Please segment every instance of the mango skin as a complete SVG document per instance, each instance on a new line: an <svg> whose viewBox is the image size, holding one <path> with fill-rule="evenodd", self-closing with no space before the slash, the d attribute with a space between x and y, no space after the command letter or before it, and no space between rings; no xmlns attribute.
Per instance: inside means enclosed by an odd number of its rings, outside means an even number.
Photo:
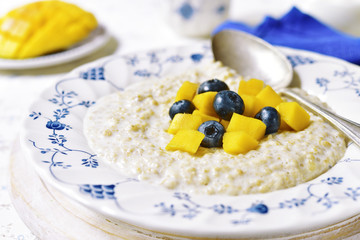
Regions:
<svg viewBox="0 0 360 240"><path fill-rule="evenodd" d="M98 23L94 15L73 4L67 3L60 1L55 0L51 1L41 1L30 3L15 9L9 12L0 19L0 57L10 59L23 59L36 57L66 49L86 38L98 25Z"/></svg>

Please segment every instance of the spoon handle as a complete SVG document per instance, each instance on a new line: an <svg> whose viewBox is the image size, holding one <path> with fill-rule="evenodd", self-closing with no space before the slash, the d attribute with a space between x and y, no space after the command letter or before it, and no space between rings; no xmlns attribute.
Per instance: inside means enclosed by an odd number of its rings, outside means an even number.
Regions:
<svg viewBox="0 0 360 240"><path fill-rule="evenodd" d="M307 107L314 112L318 114L333 125L339 130L342 132L356 144L360 147L360 124L344 118L336 114L332 113L325 109L309 101L298 94L292 90L288 88L284 88L279 91L282 95L286 96L295 100L301 104Z"/></svg>

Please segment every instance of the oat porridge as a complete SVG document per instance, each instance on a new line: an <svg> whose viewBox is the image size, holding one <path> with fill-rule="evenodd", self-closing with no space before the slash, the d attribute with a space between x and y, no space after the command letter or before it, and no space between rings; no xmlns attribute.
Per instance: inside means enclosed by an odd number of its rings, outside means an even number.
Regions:
<svg viewBox="0 0 360 240"><path fill-rule="evenodd" d="M226 153L222 148L206 148L200 147L194 155L181 151L167 151L165 148L173 136L167 132L170 124L169 109L173 102L177 91L184 81L199 83L212 78L222 79L232 89L236 89L241 79L234 71L217 62L190 72L160 80L147 81L131 86L124 91L115 93L100 99L97 104L90 108L84 120L84 132L90 146L101 159L117 168L123 174L171 189L203 194L219 194L234 195L256 193L263 193L291 187L310 180L320 175L336 164L343 155L346 148L345 137L319 117L310 113L310 125L302 131L280 131L275 134L266 135L259 143L257 148L246 153L235 155Z"/></svg>

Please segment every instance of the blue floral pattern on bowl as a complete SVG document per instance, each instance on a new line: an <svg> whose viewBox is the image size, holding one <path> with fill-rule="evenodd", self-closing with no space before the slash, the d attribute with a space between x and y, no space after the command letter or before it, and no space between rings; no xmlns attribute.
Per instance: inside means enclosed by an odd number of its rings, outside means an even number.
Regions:
<svg viewBox="0 0 360 240"><path fill-rule="evenodd" d="M165 76L169 74L178 74L191 68L197 67L213 60L210 46L208 42L188 47L162 49L105 58L81 67L59 80L33 104L23 127L22 141L36 170L46 182L61 190L71 198L75 198L83 204L104 214L127 222L159 231L194 236L217 236L226 233L227 237L255 236L266 233L270 227L272 232L281 234L284 230L289 231L310 230L339 222L360 213L360 151L355 145L350 144L345 156L331 169L319 177L307 183L288 189L265 194L237 196L205 196L184 192L166 190L120 174L99 159L88 146L82 132L82 120L88 108L95 104L99 97L117 91L121 91L132 83ZM358 67L339 60L312 53L284 48L280 48L290 61L301 84L302 88L325 99L334 110L356 121L360 121L360 116L352 110L360 108L359 86L360 71ZM287 221L288 216L297 215L296 221ZM197 231L192 227L197 225ZM352 106L348 107L350 101Z"/></svg>

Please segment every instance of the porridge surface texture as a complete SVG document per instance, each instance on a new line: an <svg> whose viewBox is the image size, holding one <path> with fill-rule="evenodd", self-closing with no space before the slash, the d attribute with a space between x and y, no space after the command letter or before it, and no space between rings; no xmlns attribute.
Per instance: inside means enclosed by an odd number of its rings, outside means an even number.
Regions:
<svg viewBox="0 0 360 240"><path fill-rule="evenodd" d="M84 132L90 146L101 159L117 168L119 172L127 176L136 177L140 180L163 186L167 188L202 194L216 194L235 195L255 193L263 193L295 186L315 178L328 170L342 157L346 149L345 137L319 117L309 113L311 117L311 124L304 130L299 132L285 131L270 135L261 140L258 148L245 154L233 155L225 153L221 148L200 148L195 155L179 151L166 151L165 147L173 136L166 131L170 124L169 109L174 101L176 93L184 81L200 83L213 78L217 78L226 82L232 90L236 91L241 78L234 71L216 62L193 71L159 80L151 80L135 84L124 91L115 93L101 98L94 106L89 109L84 121Z"/></svg>

